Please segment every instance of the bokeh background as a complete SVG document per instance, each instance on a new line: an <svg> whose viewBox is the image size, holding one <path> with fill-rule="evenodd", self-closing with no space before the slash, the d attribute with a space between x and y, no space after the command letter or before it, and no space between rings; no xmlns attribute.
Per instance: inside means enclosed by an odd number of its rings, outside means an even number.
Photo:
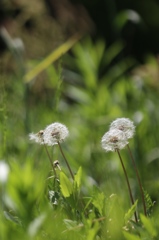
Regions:
<svg viewBox="0 0 159 240"><path fill-rule="evenodd" d="M94 184L100 187L108 197L111 193L117 193L124 198L127 192L122 170L116 153L105 153L101 146L101 138L109 128L110 122L120 117L130 118L136 126L136 133L130 144L142 181L144 189L148 192L154 201L158 200L159 184L159 79L159 1L155 0L128 1L120 0L73 0L36 0L32 1L20 0L0 0L0 7L0 136L0 158L5 160L10 164L16 162L23 167L28 162L32 162L35 169L45 176L50 168L44 149L40 146L31 144L28 138L29 132L37 132L52 122L60 122L66 125L70 132L70 136L63 145L65 151L74 172L81 166L83 170L83 193L88 194ZM128 154L126 150L121 151L129 175L135 196L139 197L139 190ZM59 159L61 167L67 172L62 157L55 148L52 154L54 159ZM48 58L49 54L53 56L49 62Z"/></svg>

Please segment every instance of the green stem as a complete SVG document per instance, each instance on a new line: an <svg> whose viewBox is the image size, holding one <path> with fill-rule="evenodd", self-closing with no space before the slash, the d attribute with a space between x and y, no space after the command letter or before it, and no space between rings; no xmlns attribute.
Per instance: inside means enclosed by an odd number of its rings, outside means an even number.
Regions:
<svg viewBox="0 0 159 240"><path fill-rule="evenodd" d="M44 144L45 149L49 159L51 165L56 179L57 176L56 171L54 166L52 162L52 160L48 151L46 144Z"/></svg>
<svg viewBox="0 0 159 240"><path fill-rule="evenodd" d="M133 165L137 178L141 194L143 206L145 216L147 216L146 205L145 201L144 194L140 178L138 171L136 166L135 161L133 157L132 153L130 149L129 144L127 146L129 154L131 158Z"/></svg>
<svg viewBox="0 0 159 240"><path fill-rule="evenodd" d="M60 142L58 140L58 145L60 149L62 155L65 161L70 173L73 180L74 180L74 176L71 169L69 164L63 152Z"/></svg>
<svg viewBox="0 0 159 240"><path fill-rule="evenodd" d="M129 181L125 167L122 159L120 153L118 149L116 149L117 152L122 166L125 176L128 188L130 197L132 204L133 205L134 205L134 201L131 189ZM136 210L134 213L135 221L138 222L137 217Z"/></svg>

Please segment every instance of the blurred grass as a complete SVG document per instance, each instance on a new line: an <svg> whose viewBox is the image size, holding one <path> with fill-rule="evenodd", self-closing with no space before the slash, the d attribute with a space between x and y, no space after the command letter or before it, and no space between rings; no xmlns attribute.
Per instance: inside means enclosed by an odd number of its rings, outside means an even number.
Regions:
<svg viewBox="0 0 159 240"><path fill-rule="evenodd" d="M34 78L40 73L48 68L53 62L57 60L63 55L80 39L82 34L77 34L73 36L65 42L55 50L40 63L36 66L24 76L24 81L27 83L31 81Z"/></svg>
<svg viewBox="0 0 159 240"><path fill-rule="evenodd" d="M116 153L105 153L101 148L100 139L108 129L111 121L119 117L127 117L134 121L136 132L134 139L130 143L142 179L143 185L156 202L158 198L158 188L159 184L158 171L159 113L157 109L159 102L158 95L159 91L158 80L152 77L152 72L158 74L158 60L152 56L146 62L144 66L140 66L132 71L129 69L135 66L135 60L127 58L117 62L118 57L123 47L121 43L115 43L108 48L103 40L94 42L88 37L76 43L70 54L65 54L55 65L49 63L42 74L33 70L34 76L39 74L38 78L31 82L32 75L26 74L28 83L24 83L16 65L16 72L10 74L4 70L0 88L1 93L0 104L1 113L0 122L1 159L6 159L10 166L11 171L7 186L6 207L7 212L12 209L12 216L18 216L19 221L23 220L23 231L20 226L7 221L0 224L2 240L14 239L38 239L94 239L100 229L98 221L91 229L92 220L87 219L83 228L79 226L79 231L67 231L63 219L68 218L67 212L57 211L55 215L47 200L48 188L45 180L50 174L49 162L42 146L30 144L28 138L28 132L37 132L52 122L58 121L65 124L71 132L67 142L63 143L63 148L75 174L81 165L83 170L82 181L82 193L86 196L93 196L94 185L102 191L106 199L112 194L118 196L114 201L114 207L110 215L114 217L113 226L108 220L102 224L109 228L113 239L122 239L121 224L120 219L129 208L129 202L122 170ZM138 197L139 192L127 152L122 149L121 153L129 175L135 196ZM60 152L56 149L49 149L54 159L58 159L63 170L68 173ZM103 226L103 237L110 237ZM106 206L104 212L106 216L111 208ZM142 208L140 200L138 206L139 212ZM96 218L92 211L92 219ZM60 208L65 208L61 203ZM145 74L145 68L149 71ZM12 238L9 231L12 231ZM74 221L74 225L78 228Z"/></svg>

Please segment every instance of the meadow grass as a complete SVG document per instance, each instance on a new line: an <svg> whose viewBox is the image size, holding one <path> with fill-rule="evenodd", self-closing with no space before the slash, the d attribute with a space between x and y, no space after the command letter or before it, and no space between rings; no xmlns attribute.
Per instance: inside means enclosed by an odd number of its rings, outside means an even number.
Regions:
<svg viewBox="0 0 159 240"><path fill-rule="evenodd" d="M0 240L10 240L75 239L84 239L91 240L95 239L132 240L157 240L159 236L159 224L157 219L159 211L158 202L158 146L159 114L156 108L158 101L158 89L150 91L150 85L143 79L125 74L125 70L129 68L133 61L129 58L115 64L111 64L120 51L118 45L114 44L112 53L101 40L94 43L88 38L76 44L72 50L72 55L65 54L57 67L52 65L48 66L44 76L45 82L41 83L38 78L24 84L20 75L11 75L9 81L5 82L8 76L5 72L1 87L0 107L1 111L0 121L1 131L0 139L1 143L0 180ZM102 137L109 129L111 121L124 118L131 119L136 128L135 134L129 144L121 145L117 135L110 142L115 152L106 152L102 149L101 142ZM45 127L58 122L69 128L69 136L65 140L58 127L54 132L51 125L45 139ZM37 144L31 143L28 135L33 131L41 134L33 137ZM44 140L42 135L40 129L44 130ZM130 191L133 198L132 202L129 196ZM131 188L128 193L127 183ZM59 169L54 163L58 161ZM127 147L131 152L131 159ZM107 72L103 71L107 66ZM128 182L125 181L125 175Z"/></svg>

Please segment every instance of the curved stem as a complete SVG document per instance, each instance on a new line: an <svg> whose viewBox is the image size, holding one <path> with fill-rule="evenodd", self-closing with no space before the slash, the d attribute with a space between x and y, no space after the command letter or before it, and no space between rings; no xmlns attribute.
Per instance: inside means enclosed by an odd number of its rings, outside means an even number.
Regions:
<svg viewBox="0 0 159 240"><path fill-rule="evenodd" d="M65 161L70 173L73 180L74 180L74 176L71 169L69 164L64 154L60 143L59 142L58 140L58 145L60 149L62 155Z"/></svg>
<svg viewBox="0 0 159 240"><path fill-rule="evenodd" d="M120 153L118 149L116 149L117 152L122 166L125 176L128 188L130 197L132 204L133 205L134 205L134 201L131 189L129 181L125 167L122 159ZM137 217L136 210L134 213L135 221L138 222Z"/></svg>
<svg viewBox="0 0 159 240"><path fill-rule="evenodd" d="M136 166L135 161L133 157L132 153L130 149L129 144L127 146L129 154L131 158L133 165L137 178L141 194L143 206L145 216L147 216L146 205L145 201L144 194L140 178L138 171Z"/></svg>

